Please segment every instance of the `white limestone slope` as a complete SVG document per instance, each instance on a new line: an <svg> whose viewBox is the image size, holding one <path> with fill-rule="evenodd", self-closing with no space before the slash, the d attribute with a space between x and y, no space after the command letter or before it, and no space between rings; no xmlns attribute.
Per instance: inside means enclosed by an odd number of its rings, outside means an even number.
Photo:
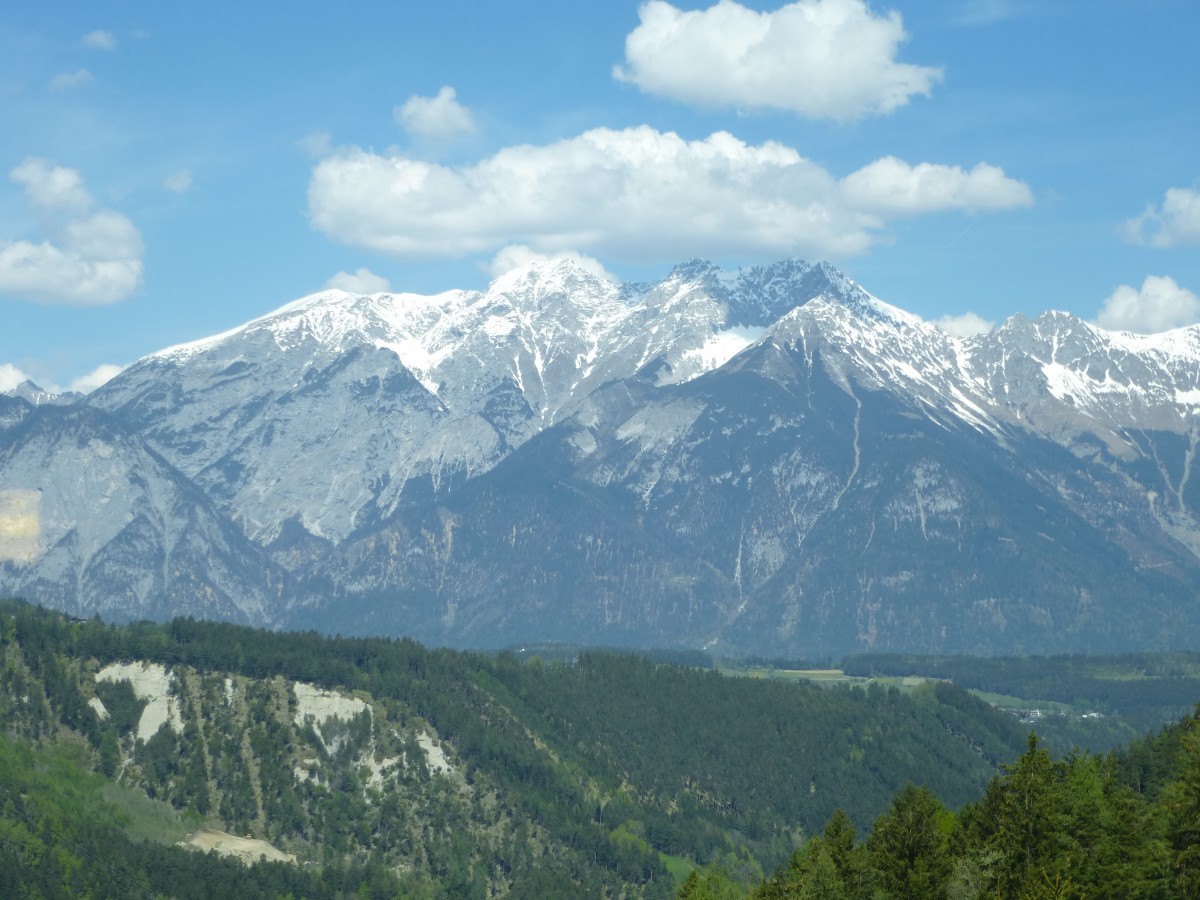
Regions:
<svg viewBox="0 0 1200 900"><path fill-rule="evenodd" d="M101 669L96 675L96 682L112 682L129 681L136 696L147 703L137 725L137 740L148 741L165 725L169 727L178 735L183 732L183 721L176 698L171 693L174 680L174 675L161 664L149 662L113 663Z"/></svg>
<svg viewBox="0 0 1200 900"><path fill-rule="evenodd" d="M262 625L272 622L271 595L259 578L271 565L259 549L250 545L191 484L127 428L90 408L43 409L10 440L0 441L0 520L0 555L19 564L0 568L0 593L35 596L43 603L86 616L98 613L108 618L160 618L171 614L226 618Z"/></svg>
<svg viewBox="0 0 1200 900"><path fill-rule="evenodd" d="M293 690L296 701L296 710L293 723L298 727L303 727L311 720L313 725L318 728L327 721L334 718L349 721L370 710L369 705L363 700L320 688L310 684L299 682L293 684Z"/></svg>
<svg viewBox="0 0 1200 900"><path fill-rule="evenodd" d="M332 720L348 722L365 713L373 715L371 707L364 700L297 681L292 687L296 702L294 724L301 728L310 724L326 753L337 753L338 747L336 741L332 746L326 742L322 726ZM398 767L405 762L401 757L377 759L375 737L374 732L359 763L369 771L368 786L377 787ZM424 753L429 770L434 774L453 774L455 770L442 748L427 732L422 730L417 735L417 742ZM294 775L297 781L309 780L308 770L303 766L294 768Z"/></svg>

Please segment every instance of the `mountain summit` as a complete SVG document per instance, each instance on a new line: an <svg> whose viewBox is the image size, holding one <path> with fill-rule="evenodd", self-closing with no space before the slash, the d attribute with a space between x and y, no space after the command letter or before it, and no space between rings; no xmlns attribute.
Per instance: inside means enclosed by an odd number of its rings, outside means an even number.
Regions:
<svg viewBox="0 0 1200 900"><path fill-rule="evenodd" d="M526 265L495 280L486 290L433 295L323 291L227 332L148 355L81 402L106 418L70 420L71 451L81 474L94 470L95 447L79 429L118 428L129 438L103 444L125 461L130 484L148 484L146 516L167 536L180 523L182 484L227 528L205 527L243 585L246 601L201 605L167 565L160 585L109 548L124 512L97 531L97 486L53 484L56 522L98 537L65 556L42 541L34 558L0 564L0 588L11 591L43 585L61 608L91 614L102 589L128 602L104 601L108 615L162 615L175 609L329 630L409 634L431 642L486 646L537 639L613 644L703 646L792 655L871 649L1028 652L1168 646L1200 624L1200 478L1193 477L1200 426L1200 326L1148 337L1110 333L1062 313L1010 320L987 335L962 340L871 295L832 266L793 260L730 272L692 259L657 283L619 284L566 260ZM51 481L25 460L47 458L52 426L24 427L31 414L15 408L0 439L0 490L51 493ZM103 552L105 563L90 592L72 592L67 572L85 572ZM37 415L66 429L70 409L42 407Z"/></svg>

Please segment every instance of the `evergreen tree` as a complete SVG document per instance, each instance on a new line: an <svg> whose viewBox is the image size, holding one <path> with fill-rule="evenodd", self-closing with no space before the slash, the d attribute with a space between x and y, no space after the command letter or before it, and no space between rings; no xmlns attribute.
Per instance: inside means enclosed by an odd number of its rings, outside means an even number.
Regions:
<svg viewBox="0 0 1200 900"><path fill-rule="evenodd" d="M949 843L947 823L953 819L929 789L908 784L898 793L887 812L876 821L866 842L867 853L872 868L885 895L906 900L934 900L945 897L953 864Z"/></svg>
<svg viewBox="0 0 1200 900"><path fill-rule="evenodd" d="M837 808L824 830L822 836L832 862L848 896L853 898L866 897L869 892L870 878L864 848L857 845L854 825L843 809Z"/></svg>
<svg viewBox="0 0 1200 900"><path fill-rule="evenodd" d="M1196 713L1187 724L1175 765L1176 777L1169 785L1165 793L1168 831L1170 841L1173 867L1180 896L1200 899L1200 706Z"/></svg>

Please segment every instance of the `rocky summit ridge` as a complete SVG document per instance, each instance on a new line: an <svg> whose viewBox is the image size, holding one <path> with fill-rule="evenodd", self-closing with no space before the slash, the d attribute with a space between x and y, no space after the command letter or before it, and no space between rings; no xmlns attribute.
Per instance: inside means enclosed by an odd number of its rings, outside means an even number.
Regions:
<svg viewBox="0 0 1200 900"><path fill-rule="evenodd" d="M1200 325L1151 336L1111 333L1062 312L1011 319L987 334L962 340L871 295L832 266L794 260L728 272L700 259L679 264L661 283L620 284L566 260L522 266L479 290L433 295L323 291L218 335L151 354L75 405L34 408L27 398L8 397L0 411L0 497L37 497L41 508L23 556L0 563L0 591L34 593L71 612L133 618L183 612L285 626L412 635L431 642L480 645L539 639L615 644L708 646L785 655L862 649L1044 651L1167 646L1200 627L1200 479L1194 473L1200 428ZM204 555L224 561L205 574Z"/></svg>

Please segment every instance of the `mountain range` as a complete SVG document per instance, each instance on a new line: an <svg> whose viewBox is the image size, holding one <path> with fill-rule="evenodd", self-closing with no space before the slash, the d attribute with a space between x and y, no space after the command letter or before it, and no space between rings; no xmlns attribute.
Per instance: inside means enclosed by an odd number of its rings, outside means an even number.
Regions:
<svg viewBox="0 0 1200 900"><path fill-rule="evenodd" d="M790 261L729 272L693 259L657 283L619 284L568 261L531 264L502 276L484 290L434 295L319 292L222 334L153 353L84 398L56 404L33 387L0 399L0 589L80 615L127 619L188 615L329 632L409 635L430 643L485 647L546 640L612 645L701 647L718 652L799 657L876 650L1007 653L1109 651L1184 646L1200 633L1200 477L1193 477L1200 431L1200 325L1150 336L1108 332L1064 312L1012 318L987 334L962 339L876 298L830 265Z"/></svg>

